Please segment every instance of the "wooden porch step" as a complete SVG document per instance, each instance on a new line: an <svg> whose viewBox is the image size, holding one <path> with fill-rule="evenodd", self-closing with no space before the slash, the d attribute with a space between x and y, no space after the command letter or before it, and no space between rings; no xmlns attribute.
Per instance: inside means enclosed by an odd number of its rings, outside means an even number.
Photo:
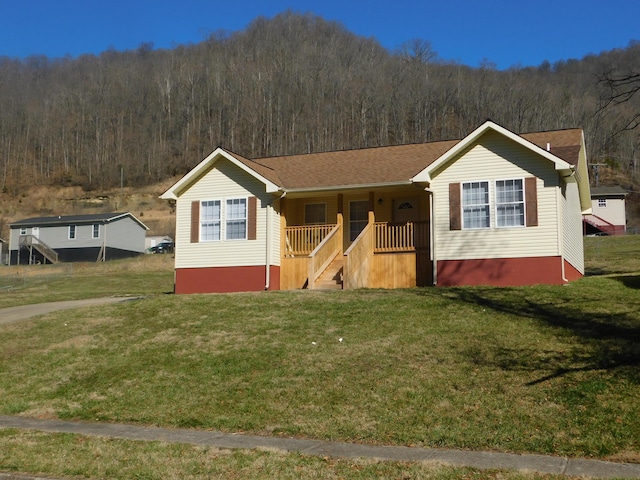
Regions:
<svg viewBox="0 0 640 480"><path fill-rule="evenodd" d="M344 260L342 255L338 255L317 280L314 287L316 289L322 289L341 290L343 287L343 270Z"/></svg>

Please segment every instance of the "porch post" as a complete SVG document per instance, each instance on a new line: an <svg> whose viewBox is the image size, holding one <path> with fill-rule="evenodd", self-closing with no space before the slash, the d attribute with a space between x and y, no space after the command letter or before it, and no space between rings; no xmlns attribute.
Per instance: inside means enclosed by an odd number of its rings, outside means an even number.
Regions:
<svg viewBox="0 0 640 480"><path fill-rule="evenodd" d="M368 204L369 202L368 223L372 225L375 221L375 217L374 208L375 204L374 200L375 196L373 191L369 191L369 195Z"/></svg>
<svg viewBox="0 0 640 480"><path fill-rule="evenodd" d="M280 258L284 258L286 255L286 229L287 225L286 214L286 207L287 201L284 197L280 197L280 203L279 207L280 211L280 244L281 242L280 251Z"/></svg>

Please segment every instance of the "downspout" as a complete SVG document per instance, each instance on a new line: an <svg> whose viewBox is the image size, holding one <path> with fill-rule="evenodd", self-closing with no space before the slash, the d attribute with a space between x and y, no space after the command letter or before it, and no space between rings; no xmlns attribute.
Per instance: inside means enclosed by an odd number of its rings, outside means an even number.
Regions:
<svg viewBox="0 0 640 480"><path fill-rule="evenodd" d="M429 230L430 250L430 254L432 261L432 284L433 286L437 285L437 264L436 253L435 230L434 218L435 218L434 212L435 210L435 194L433 190L427 187L423 188L429 195L431 200L429 207Z"/></svg>
<svg viewBox="0 0 640 480"><path fill-rule="evenodd" d="M557 213L558 223L560 227L557 229L558 235L558 244L561 263L561 279L564 284L568 283L568 279L566 277L565 267L564 252L564 243L563 239L565 226L564 223L564 217L561 206L562 199L561 198L561 193L562 185L560 185L556 192L557 206ZM561 176L561 182L564 181Z"/></svg>
<svg viewBox="0 0 640 480"><path fill-rule="evenodd" d="M272 213L272 205L273 199L266 206L266 220L265 233L266 237L265 244L265 253L266 257L265 262L265 285L264 290L267 291L270 287L270 263L271 247L270 226ZM281 196L277 199L279 200L284 198L287 192L283 192Z"/></svg>
<svg viewBox="0 0 640 480"><path fill-rule="evenodd" d="M265 242L265 253L266 257L265 262L265 285L264 290L267 291L270 286L270 247L271 243L270 238L270 214L272 206L271 207L271 200L266 206L266 218L265 233L266 237Z"/></svg>

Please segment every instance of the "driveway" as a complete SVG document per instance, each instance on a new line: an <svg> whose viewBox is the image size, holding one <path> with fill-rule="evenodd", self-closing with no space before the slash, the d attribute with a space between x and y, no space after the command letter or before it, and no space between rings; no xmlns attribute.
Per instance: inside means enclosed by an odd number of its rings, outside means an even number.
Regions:
<svg viewBox="0 0 640 480"><path fill-rule="evenodd" d="M7 324L56 311L71 309L88 306L117 303L137 299L141 297L105 297L101 298L44 303L28 305L24 305L0 309L0 325Z"/></svg>

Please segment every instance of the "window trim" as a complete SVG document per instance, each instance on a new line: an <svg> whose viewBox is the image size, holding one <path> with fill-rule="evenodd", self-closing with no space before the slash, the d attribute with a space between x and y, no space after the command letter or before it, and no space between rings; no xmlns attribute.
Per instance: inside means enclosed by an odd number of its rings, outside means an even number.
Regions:
<svg viewBox="0 0 640 480"><path fill-rule="evenodd" d="M77 226L75 225L69 225L68 228L68 238L69 240L73 240L77 239Z"/></svg>
<svg viewBox="0 0 640 480"><path fill-rule="evenodd" d="M249 200L247 196L243 196L239 197L227 197L224 202L225 208L224 214L220 214L224 219L224 228L225 226L224 237L225 241L243 241L248 240L249 218ZM230 219L228 215L229 211L229 203L235 200L244 200L244 215L243 219L237 218ZM242 219L244 222L244 237L240 238L229 238L229 221L237 221ZM222 237L222 231L221 234Z"/></svg>
<svg viewBox="0 0 640 480"><path fill-rule="evenodd" d="M607 199L605 198L598 198L598 208L606 208L607 206Z"/></svg>
<svg viewBox="0 0 640 480"><path fill-rule="evenodd" d="M519 228L523 228L527 226L526 190L525 181L524 177L510 177L512 178L496 179L493 181L494 187L493 198L494 204L494 208L495 215L493 223L496 229ZM518 202L508 202L498 203L497 198L498 191L497 182L506 182L508 181L520 181L522 189L522 200ZM498 206L502 205L517 204L522 204L522 224L518 225L498 225Z"/></svg>
<svg viewBox="0 0 640 480"><path fill-rule="evenodd" d="M460 181L460 212L461 230L484 230L491 229L493 224L492 221L491 208L493 195L492 188L492 181L488 180L473 180L469 181ZM489 219L487 226L475 227L465 226L465 217L464 184L480 184L487 183L487 192L488 204L473 204L470 206L486 206L488 209Z"/></svg>
<svg viewBox="0 0 640 480"><path fill-rule="evenodd" d="M26 236L28 233L28 228L26 227L22 227L21 226L19 235L22 236Z"/></svg>
<svg viewBox="0 0 640 480"><path fill-rule="evenodd" d="M213 199L204 199L199 201L199 211L198 226L199 232L198 237L198 241L202 243L218 242L223 240L222 229L222 220L223 214L222 210L223 200L221 199L215 198ZM210 220L205 221L203 217L206 209L204 204L210 202L218 202L219 206L218 211L219 215L217 219ZM207 226L215 226L217 221L219 228L219 234L218 238L207 239L203 237L205 222Z"/></svg>
<svg viewBox="0 0 640 480"><path fill-rule="evenodd" d="M92 224L92 239L99 239L100 237L100 232L101 228L100 224ZM97 228L97 235L96 232L96 226Z"/></svg>

